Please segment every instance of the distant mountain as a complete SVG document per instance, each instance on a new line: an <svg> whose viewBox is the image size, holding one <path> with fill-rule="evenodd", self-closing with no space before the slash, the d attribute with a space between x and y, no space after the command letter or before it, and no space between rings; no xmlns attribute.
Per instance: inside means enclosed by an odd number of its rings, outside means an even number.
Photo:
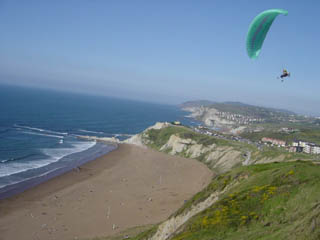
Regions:
<svg viewBox="0 0 320 240"><path fill-rule="evenodd" d="M184 108L189 107L193 107L208 106L212 104L218 103L217 102L206 100L195 100L193 101L188 101L183 103L179 105L179 107Z"/></svg>
<svg viewBox="0 0 320 240"><path fill-rule="evenodd" d="M297 115L297 114L291 111L283 109L281 109L266 107L256 106L240 102L227 101L225 102L217 102L206 100L197 100L195 101L189 101L185 102L180 105L181 108L194 107L198 107L202 106L211 107L223 112L227 112L235 114L249 115L263 118L272 115L276 114L277 115Z"/></svg>
<svg viewBox="0 0 320 240"><path fill-rule="evenodd" d="M271 110L271 111L280 112L286 113L290 115L295 115L297 114L289 110L283 109L274 108L268 107L264 107L252 105L239 102L226 101L228 102L223 102L223 103L232 105L237 106L245 106L250 107L263 108Z"/></svg>
<svg viewBox="0 0 320 240"><path fill-rule="evenodd" d="M256 106L239 102L215 102L204 100L199 100L197 101L187 101L179 106L186 111L191 112L190 116L202 122L207 126L216 128L227 133L238 134L242 131L244 131L254 124L270 123L275 124L286 123L301 122L301 117L293 112L287 110Z"/></svg>

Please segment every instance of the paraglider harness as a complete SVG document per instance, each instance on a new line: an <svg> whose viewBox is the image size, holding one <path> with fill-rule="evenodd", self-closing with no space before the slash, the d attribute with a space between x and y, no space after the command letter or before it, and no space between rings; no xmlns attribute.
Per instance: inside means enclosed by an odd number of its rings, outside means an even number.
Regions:
<svg viewBox="0 0 320 240"><path fill-rule="evenodd" d="M290 77L290 73L285 69L283 69L283 72L281 76L280 77L282 82L285 80L282 78L289 77Z"/></svg>
<svg viewBox="0 0 320 240"><path fill-rule="evenodd" d="M288 71L284 69L283 72L283 73L280 77L281 79L285 77L289 77L290 75L290 73L286 72Z"/></svg>

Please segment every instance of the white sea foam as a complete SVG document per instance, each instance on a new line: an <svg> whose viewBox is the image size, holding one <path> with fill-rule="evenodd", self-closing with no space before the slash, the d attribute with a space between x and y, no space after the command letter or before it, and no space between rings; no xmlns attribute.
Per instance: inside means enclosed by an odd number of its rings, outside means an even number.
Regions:
<svg viewBox="0 0 320 240"><path fill-rule="evenodd" d="M133 134L112 134L116 137L122 136L126 137L130 137L135 135Z"/></svg>
<svg viewBox="0 0 320 240"><path fill-rule="evenodd" d="M59 132L51 130L38 128L34 127L20 125L14 124L15 127L24 129L28 129L33 131L44 132L55 134L62 135L68 135L68 133L64 132Z"/></svg>
<svg viewBox="0 0 320 240"><path fill-rule="evenodd" d="M0 163L4 163L10 161L10 159L0 159Z"/></svg>
<svg viewBox="0 0 320 240"><path fill-rule="evenodd" d="M0 165L0 177L8 176L14 174L26 171L31 169L38 168L49 164L53 161L51 161L48 159L44 159L42 160L37 160L26 162L15 161L11 161L5 165Z"/></svg>
<svg viewBox="0 0 320 240"><path fill-rule="evenodd" d="M118 137L120 136L129 137L133 136L133 134L126 134L122 133L116 134L108 133L97 131L92 131L83 129L79 129L78 131L86 133L102 134L104 134L113 136ZM81 138L81 135L74 135L76 136L80 136Z"/></svg>
<svg viewBox="0 0 320 240"><path fill-rule="evenodd" d="M43 153L49 157L44 159L39 160L21 161L10 161L5 164L1 164L0 167L0 177L8 176L13 174L20 173L25 171L42 167L58 161L62 158L71 154L84 151L92 147L97 143L92 141L90 142L80 142L72 144L73 147L69 148L60 148L46 149L42 149Z"/></svg>
<svg viewBox="0 0 320 240"><path fill-rule="evenodd" d="M106 133L103 132L99 132L82 129L79 129L80 132L91 133L104 134Z"/></svg>
<svg viewBox="0 0 320 240"><path fill-rule="evenodd" d="M23 128L31 130L39 131L42 132L46 130L44 129L43 129L32 127L26 126L15 124L13 125L16 127Z"/></svg>
<svg viewBox="0 0 320 240"><path fill-rule="evenodd" d="M29 180L36 178L45 176L57 170L61 169L61 167L57 168L56 168L48 171L42 174L34 176L27 178L25 178L19 181L12 181L8 184L1 184L0 182L0 189L6 186L19 183Z"/></svg>
<svg viewBox="0 0 320 240"><path fill-rule="evenodd" d="M31 132L23 131L21 132L26 134L33 135L43 136L57 138L62 139L65 137L63 136L58 135L46 134Z"/></svg>
<svg viewBox="0 0 320 240"><path fill-rule="evenodd" d="M46 155L52 159L58 160L68 155L75 153L84 151L92 147L97 143L93 141L89 141L91 142L85 142L73 143L72 146L74 147L70 148L52 148L42 149L42 152Z"/></svg>

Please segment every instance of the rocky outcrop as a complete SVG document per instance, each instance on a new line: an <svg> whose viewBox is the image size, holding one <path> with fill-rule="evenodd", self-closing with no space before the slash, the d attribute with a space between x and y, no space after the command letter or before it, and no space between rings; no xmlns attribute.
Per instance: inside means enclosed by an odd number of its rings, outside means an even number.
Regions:
<svg viewBox="0 0 320 240"><path fill-rule="evenodd" d="M190 117L197 119L203 122L206 126L220 128L230 127L236 123L233 121L228 120L220 118L217 113L218 113L218 110L212 107L207 107L202 106L198 107L187 107L182 109L191 113Z"/></svg>
<svg viewBox="0 0 320 240"><path fill-rule="evenodd" d="M146 147L144 142L141 136L141 134L136 134L138 135L135 135L123 141L122 143L124 143L136 145L142 147Z"/></svg>
<svg viewBox="0 0 320 240"><path fill-rule="evenodd" d="M210 127L212 127L220 130L221 132L235 134L239 134L245 130L248 126L239 124L239 122L229 119L223 118L218 114L219 112L218 110L211 106L210 107L202 106L195 106L191 107L184 107L183 110L187 111L192 113L188 116L203 122L205 126Z"/></svg>
<svg viewBox="0 0 320 240"><path fill-rule="evenodd" d="M214 149L216 145L214 144L211 145L206 147L200 144L193 144L195 145L191 145L188 150L187 148L186 154L191 158L197 158L204 154L208 153L210 151L214 150Z"/></svg>
<svg viewBox="0 0 320 240"><path fill-rule="evenodd" d="M173 125L167 122L156 122L156 124L148 128L143 132L145 132L151 129L153 129L157 130L162 129Z"/></svg>
<svg viewBox="0 0 320 240"><path fill-rule="evenodd" d="M160 151L165 151L168 149L173 149L168 153L172 155L173 155L181 153L187 149L189 145L196 144L196 142L190 139L182 139L175 135L172 135L167 143L160 148Z"/></svg>
<svg viewBox="0 0 320 240"><path fill-rule="evenodd" d="M182 155L186 157L193 158L198 158L202 157L202 159L210 168L218 170L222 172L229 170L234 166L239 163L240 163L244 160L242 156L244 154L237 150L232 147L224 146L217 146L216 144L212 144L207 146L202 145L191 139L187 139L181 138L176 135L171 135L168 142L161 147L159 151L165 151L172 155Z"/></svg>
<svg viewBox="0 0 320 240"><path fill-rule="evenodd" d="M214 149L215 145L213 144L207 147L204 146L191 139L185 139L175 135L172 135L167 143L160 148L160 151L165 151L169 149L171 149L172 150L168 153L172 155L183 153L184 152L188 157L192 158L196 158L208 152L209 151Z"/></svg>

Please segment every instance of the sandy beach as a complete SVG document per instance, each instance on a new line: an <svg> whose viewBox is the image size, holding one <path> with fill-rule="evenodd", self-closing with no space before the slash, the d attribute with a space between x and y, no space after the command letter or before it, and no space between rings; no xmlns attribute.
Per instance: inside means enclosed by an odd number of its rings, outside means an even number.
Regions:
<svg viewBox="0 0 320 240"><path fill-rule="evenodd" d="M95 160L85 164L79 168L50 180L11 198L0 201L0 240L28 240L79 239L112 235L131 227L156 223L164 220L182 205L184 201L189 198L208 184L212 176L212 172L204 165L194 160L171 156L160 152L131 145L121 144L118 149Z"/></svg>

